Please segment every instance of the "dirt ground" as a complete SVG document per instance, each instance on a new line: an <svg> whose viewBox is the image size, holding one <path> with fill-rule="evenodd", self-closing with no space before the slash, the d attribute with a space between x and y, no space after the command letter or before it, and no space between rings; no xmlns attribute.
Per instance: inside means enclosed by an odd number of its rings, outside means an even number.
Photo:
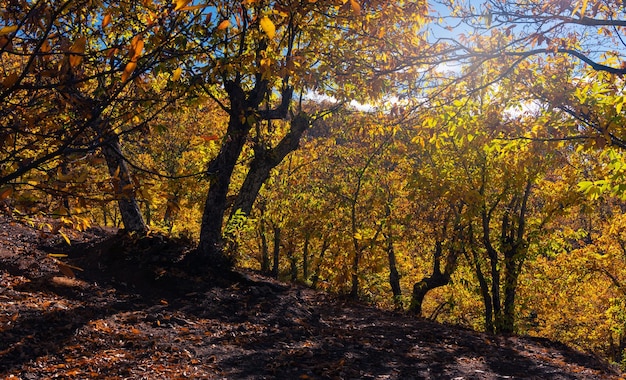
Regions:
<svg viewBox="0 0 626 380"><path fill-rule="evenodd" d="M617 370L597 358L544 339L494 336L436 323L343 300L299 286L287 285L250 272L190 274L178 262L189 248L188 242L172 240L156 235L140 238L130 238L111 230L94 229L86 233L71 233L72 244L69 248L59 236L48 235L0 216L0 377L26 379L62 378L67 379L406 379L618 379L623 377Z"/></svg>

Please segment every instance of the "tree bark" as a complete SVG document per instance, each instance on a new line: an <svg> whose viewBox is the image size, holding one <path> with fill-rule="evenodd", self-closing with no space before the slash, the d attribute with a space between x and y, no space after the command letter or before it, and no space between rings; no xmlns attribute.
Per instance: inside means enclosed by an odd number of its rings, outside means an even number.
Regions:
<svg viewBox="0 0 626 380"><path fill-rule="evenodd" d="M133 193L134 187L128 168L121 152L119 137L116 135L110 137L109 144L103 145L101 149L106 161L113 183L115 195L118 201L118 205L125 229L129 232L135 232L141 234L145 234L148 228L143 218L138 204Z"/></svg>
<svg viewBox="0 0 626 380"><path fill-rule="evenodd" d="M423 301L427 293L435 288L447 285L450 281L450 273L444 272L441 271L440 262L443 251L442 241L437 241L435 247L433 270L430 276L426 277L414 284L409 310L416 315L422 316L422 307Z"/></svg>
<svg viewBox="0 0 626 380"><path fill-rule="evenodd" d="M249 215L260 190L270 175L272 169L276 167L291 152L298 148L301 137L309 125L309 120L305 115L301 113L292 120L290 130L274 148L270 149L259 148L255 150L255 154L246 177L236 198L231 211L231 218L238 209L246 215Z"/></svg>
<svg viewBox="0 0 626 380"><path fill-rule="evenodd" d="M210 179L210 184L203 212L198 249L188 256L187 260L192 265L202 266L207 265L215 269L230 268L233 263L232 258L227 255L223 248L222 229L227 206L227 196L233 172L243 148L247 141L255 119L259 117L263 120L286 118L293 91L289 86L282 91L281 104L275 109L264 111L259 110L259 106L266 96L268 91L268 83L259 73L255 80L255 87L248 91L244 91L239 74L235 81L226 81L224 87L230 101L229 120L227 133L219 153L210 163L207 172ZM251 184L241 189L239 193L242 198L248 199L246 203L254 202L258 193L259 181L251 178ZM254 169L252 173L259 171L266 177L267 166L260 163L260 169ZM239 204L235 207L243 208Z"/></svg>
<svg viewBox="0 0 626 380"><path fill-rule="evenodd" d="M327 250L330 246L329 240L325 239L324 239L322 243L322 246L320 252L319 258L314 272L312 276L311 282L311 286L314 290L315 289L317 288L317 284L319 280L321 268L322 263Z"/></svg>
<svg viewBox="0 0 626 380"><path fill-rule="evenodd" d="M309 253L310 237L309 233L306 233L303 249L303 261L302 265L303 269L303 282L305 283L308 281L309 273L308 263L309 259Z"/></svg>
<svg viewBox="0 0 626 380"><path fill-rule="evenodd" d="M390 232L386 237L387 246L386 248L388 256L389 273L389 281L392 291L394 306L397 310L402 310L403 306L402 299L402 293L400 285L400 277L399 273L397 269L395 252L393 244L393 238Z"/></svg>
<svg viewBox="0 0 626 380"><path fill-rule="evenodd" d="M273 226L274 237L273 252L273 265L271 274L274 278L278 278L279 270L279 258L280 252L281 232L281 228L278 226Z"/></svg>
<svg viewBox="0 0 626 380"><path fill-rule="evenodd" d="M207 265L216 269L228 268L232 266L232 261L224 252L222 245L222 231L224 215L227 207L227 196L233 172L242 150L246 142L251 126L248 122L248 118L250 111L245 93L237 83L229 82L225 85L231 104L231 108L226 136L219 154L210 162L207 172L210 179L210 183L203 212L198 249L188 258L193 265L203 266Z"/></svg>
<svg viewBox="0 0 626 380"><path fill-rule="evenodd" d="M260 230L259 233L261 241L261 273L266 274L270 274L270 264L269 251L266 234L265 223L262 219L259 226Z"/></svg>

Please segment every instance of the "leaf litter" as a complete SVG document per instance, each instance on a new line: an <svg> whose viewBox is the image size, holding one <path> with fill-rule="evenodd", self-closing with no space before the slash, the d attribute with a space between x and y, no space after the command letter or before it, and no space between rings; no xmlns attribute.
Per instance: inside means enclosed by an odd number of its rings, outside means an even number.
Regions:
<svg viewBox="0 0 626 380"><path fill-rule="evenodd" d="M610 379L623 378L618 370L592 355L576 351L562 344L538 338L494 336L420 319L396 312L380 310L296 285L285 284L250 271L226 273L189 273L180 260L191 247L190 242L153 235L142 238L130 237L110 229L92 229L73 237L72 245L68 246L58 237L43 237L30 228L0 216L0 377L8 379L184 379Z"/></svg>

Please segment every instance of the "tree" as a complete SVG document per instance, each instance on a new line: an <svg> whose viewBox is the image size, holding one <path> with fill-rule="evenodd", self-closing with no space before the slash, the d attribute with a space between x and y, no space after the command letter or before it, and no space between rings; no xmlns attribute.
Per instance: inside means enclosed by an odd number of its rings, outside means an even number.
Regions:
<svg viewBox="0 0 626 380"><path fill-rule="evenodd" d="M451 8L451 18L462 21L470 31L460 38L449 41L458 49L460 58L474 58L481 62L496 60L503 55L515 58L518 63L525 59L540 55L563 55L568 56L596 70L612 74L626 74L626 68L622 67L624 42L622 38L626 25L626 14L621 2L615 1L584 1L566 2L554 0L546 1L511 2L507 1L486 1L477 8L470 2L443 2Z"/></svg>
<svg viewBox="0 0 626 380"><path fill-rule="evenodd" d="M214 34L199 35L205 48L194 66L197 81L222 107L230 116L228 129L220 150L207 169L210 183L202 219L199 248L189 259L217 267L228 265L229 259L222 252L222 229L232 174L242 151L248 142L252 140L255 166L249 173L251 179L243 190L239 203L247 209L254 200L254 194L269 168L276 165L276 159L283 155L278 143L273 149L264 146L272 129L272 120L280 120L288 117L294 91L303 94L308 91L318 92L338 99L357 100L380 99L391 74L406 66L394 60L406 49L413 49L425 41L416 34L411 36L409 32L418 30L426 12L425 4L412 3L402 5L373 2L366 4L350 1L341 6L332 1L320 1L308 3L256 2L233 4L227 2L214 4L219 14ZM298 146L286 142L297 139L306 119L294 111L292 124L294 131L286 133L284 146ZM409 70L402 70L402 76L410 76Z"/></svg>
<svg viewBox="0 0 626 380"><path fill-rule="evenodd" d="M145 233L146 227L134 195L136 189L120 144L120 136L137 132L180 95L158 72L172 68L170 52L176 50L175 36L191 20L187 17L170 17L173 6L159 3L144 5L134 2L113 6L106 3L59 1L44 1L35 3L10 2L2 15L3 28L0 32L0 55L5 63L0 98L4 105L0 115L4 121L2 137L0 184L10 184L26 191L36 183L47 182L38 178L27 178L37 171L58 172L55 168L72 156L71 161L99 150L104 155L114 186L114 190L126 229Z"/></svg>

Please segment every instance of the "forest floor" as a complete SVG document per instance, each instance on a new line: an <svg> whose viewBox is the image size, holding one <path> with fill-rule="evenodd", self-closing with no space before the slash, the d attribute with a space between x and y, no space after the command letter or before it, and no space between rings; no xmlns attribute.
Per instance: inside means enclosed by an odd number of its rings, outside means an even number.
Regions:
<svg viewBox="0 0 626 380"><path fill-rule="evenodd" d="M436 323L339 299L301 286L289 285L249 272L190 274L178 262L190 245L155 235L140 239L127 237L112 230L93 229L86 233L71 233L72 245L68 247L59 236L49 236L0 216L0 379L41 379L47 378L104 379L430 379L623 379L617 370L595 357L544 339L521 337L500 337Z"/></svg>

